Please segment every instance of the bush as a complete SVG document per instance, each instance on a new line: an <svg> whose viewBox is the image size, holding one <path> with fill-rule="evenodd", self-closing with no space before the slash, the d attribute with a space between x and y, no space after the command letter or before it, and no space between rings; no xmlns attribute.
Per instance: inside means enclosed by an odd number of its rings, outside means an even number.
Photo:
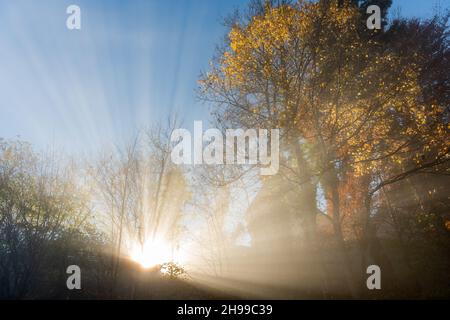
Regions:
<svg viewBox="0 0 450 320"><path fill-rule="evenodd" d="M184 268L181 266L173 262L168 262L170 263L166 263L162 264L160 269L162 274L166 277L170 278L171 279L185 279L187 278L187 274Z"/></svg>

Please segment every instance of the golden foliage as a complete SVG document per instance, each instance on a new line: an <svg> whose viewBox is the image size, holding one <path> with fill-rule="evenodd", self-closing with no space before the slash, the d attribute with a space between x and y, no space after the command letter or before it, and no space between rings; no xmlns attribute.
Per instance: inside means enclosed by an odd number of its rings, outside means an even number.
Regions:
<svg viewBox="0 0 450 320"><path fill-rule="evenodd" d="M273 126L293 130L300 136L318 146L325 167L329 161L345 161L351 164L356 175L362 175L394 165L401 165L413 155L416 162L435 149L434 157L441 157L448 153L449 144L448 129L442 120L443 106L425 105L421 100L421 89L418 82L419 64L382 49L382 45L373 39L363 39L358 32L358 25L361 20L360 12L348 2L340 8L337 1L325 2L300 2L294 5L266 6L263 14L255 16L245 24L236 24L229 33L229 46L213 70L202 83L213 95L220 92L222 103L224 94L229 93L233 96L232 107L224 113L224 119L235 116L242 122L257 123L266 127ZM241 108L233 108L238 103Z"/></svg>

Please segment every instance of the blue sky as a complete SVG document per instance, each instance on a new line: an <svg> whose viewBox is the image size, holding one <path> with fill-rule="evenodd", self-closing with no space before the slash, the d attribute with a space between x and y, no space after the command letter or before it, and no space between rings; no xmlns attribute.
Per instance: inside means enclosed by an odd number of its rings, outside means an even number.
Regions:
<svg viewBox="0 0 450 320"><path fill-rule="evenodd" d="M0 137L7 138L19 137L34 144L39 148L50 146L70 151L92 152L100 146L112 143L120 144L130 138L137 129L159 121L172 112L180 114L188 128L196 119L207 119L209 107L196 100L194 91L201 70L206 70L215 48L225 33L222 23L223 18L237 8L245 6L245 0L141 0L124 1L116 0L0 0ZM399 8L402 15L407 16L430 17L433 12L438 0L394 0L393 9ZM70 31L65 27L66 9L71 3L81 6L82 30ZM441 8L450 8L450 0L440 0Z"/></svg>

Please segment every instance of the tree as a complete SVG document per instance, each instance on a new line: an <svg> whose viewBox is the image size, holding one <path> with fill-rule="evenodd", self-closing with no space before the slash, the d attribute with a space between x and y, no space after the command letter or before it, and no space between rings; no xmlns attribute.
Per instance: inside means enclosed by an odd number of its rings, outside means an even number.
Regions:
<svg viewBox="0 0 450 320"><path fill-rule="evenodd" d="M440 166L448 161L448 125L445 121L445 110L442 105L428 103L423 98L423 84L420 80L421 68L419 63L408 61L397 51L384 43L383 32L375 31L371 34L361 29L363 17L362 10L351 1L322 1L314 2L301 1L291 4L282 3L276 6L267 1L261 10L247 19L235 19L225 44L214 61L211 70L201 78L201 98L218 106L215 113L222 123L257 128L281 128L284 145L283 151L285 175L310 190L316 190L318 181L324 189L328 202L326 216L331 219L337 244L342 250L351 277L350 261L346 253L342 228L343 210L342 189L348 181L358 178L366 207L355 208L359 216L363 241L370 241L375 237L368 237L372 196L385 185L394 183L412 174ZM396 164L405 163L407 159L414 159L408 167L399 168ZM321 213L311 204L310 216Z"/></svg>
<svg viewBox="0 0 450 320"><path fill-rule="evenodd" d="M81 187L77 178L77 170L73 165L57 162L54 154L47 157L34 153L29 144L18 141L0 141L0 297L28 298L45 286L43 279L49 279L61 273L49 272L55 264L62 264L70 253L76 254L76 249L74 245L88 225L90 214L88 190ZM64 248L59 256L56 251L49 250L49 249ZM53 261L50 257L57 257Z"/></svg>
<svg viewBox="0 0 450 320"><path fill-rule="evenodd" d="M158 126L148 129L144 135L136 136L132 142L124 148L119 148L100 160L96 165L91 167L92 176L96 184L100 198L98 211L104 213L98 223L106 225L105 231L109 231L110 239L113 250L112 257L112 269L113 287L120 273L120 263L125 255L129 255L133 251L142 251L147 244L163 239L171 243L172 251L179 246L179 239L182 229L180 223L183 216L183 208L185 203L190 197L188 186L182 168L175 167L170 160L170 133L177 124L171 121L167 127Z"/></svg>

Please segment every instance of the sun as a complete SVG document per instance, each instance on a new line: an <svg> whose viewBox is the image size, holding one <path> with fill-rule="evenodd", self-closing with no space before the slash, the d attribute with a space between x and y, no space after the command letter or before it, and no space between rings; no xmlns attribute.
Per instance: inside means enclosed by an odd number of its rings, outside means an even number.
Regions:
<svg viewBox="0 0 450 320"><path fill-rule="evenodd" d="M146 241L142 246L139 244L135 245L132 251L131 255L131 259L136 262L140 264L144 269L149 269L167 262L170 262L172 259L172 254L171 246L167 242L160 240L155 240L153 241Z"/></svg>

